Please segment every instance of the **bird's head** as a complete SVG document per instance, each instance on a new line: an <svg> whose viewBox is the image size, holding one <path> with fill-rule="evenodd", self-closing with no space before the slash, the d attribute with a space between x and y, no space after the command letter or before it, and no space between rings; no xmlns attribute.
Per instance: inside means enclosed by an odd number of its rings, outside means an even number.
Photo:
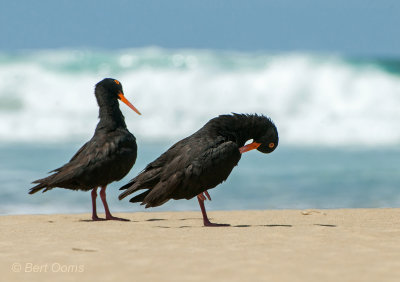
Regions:
<svg viewBox="0 0 400 282"><path fill-rule="evenodd" d="M265 118L265 123L262 127L262 130L259 130L259 132L253 140L253 142L242 147L238 150L242 153L255 149L263 153L270 153L274 151L278 145L279 139L278 132L276 127L270 119Z"/></svg>
<svg viewBox="0 0 400 282"><path fill-rule="evenodd" d="M120 100L133 110L138 114L141 115L141 113L125 98L121 83L117 80L112 78L106 78L96 84L96 85L95 93L100 106L102 102L102 101L109 102L106 100L111 99L116 99Z"/></svg>
<svg viewBox="0 0 400 282"><path fill-rule="evenodd" d="M274 151L278 144L279 138L278 139L278 134L276 129L275 127L273 128L268 129L266 133L260 137L256 139L254 139L254 143L261 144L257 146L257 150L263 153L270 153Z"/></svg>

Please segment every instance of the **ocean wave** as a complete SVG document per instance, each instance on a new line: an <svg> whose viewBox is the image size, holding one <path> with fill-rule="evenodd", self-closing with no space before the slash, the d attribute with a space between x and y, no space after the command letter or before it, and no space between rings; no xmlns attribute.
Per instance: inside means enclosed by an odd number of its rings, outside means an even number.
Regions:
<svg viewBox="0 0 400 282"><path fill-rule="evenodd" d="M0 142L56 142L83 141L91 137L97 122L98 111L93 92L95 83L105 77L113 77L121 80L126 95L144 115L138 116L121 104L129 128L139 139L149 142L172 141L192 133L211 118L223 113L262 113L271 117L277 125L282 143L294 145L392 145L400 143L400 73L386 67L394 64L368 60L351 60L338 56L303 54L236 53L207 50L166 50L155 48L145 48L110 52L91 50L45 50L20 53L0 53Z"/></svg>

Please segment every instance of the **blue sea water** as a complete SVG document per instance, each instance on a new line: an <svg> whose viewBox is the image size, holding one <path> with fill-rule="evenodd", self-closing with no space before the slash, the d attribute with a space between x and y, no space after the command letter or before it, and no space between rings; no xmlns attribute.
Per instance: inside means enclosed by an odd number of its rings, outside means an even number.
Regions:
<svg viewBox="0 0 400 282"><path fill-rule="evenodd" d="M12 53L0 53L0 160L0 214L90 212L91 205L89 193L57 189L41 194L27 195L31 181L45 176L47 172L67 162L78 148L91 137L97 122L98 111L93 92L94 84L105 77L114 77L122 82L126 96L144 115L138 116L125 106L121 105L128 127L138 139L139 155L135 167L122 181L109 185L108 196L111 211L143 211L142 206L117 199L118 189L176 141L194 132L212 117L229 112L267 114L276 122L280 135L280 144L276 151L268 156L254 151L246 153L227 181L210 191L213 201L206 204L209 210L316 208L396 207L400 206L400 87L400 59L350 58L333 55L294 53L271 54L267 53L240 53L205 50L167 50L155 48L112 51L86 50L47 50ZM198 210L196 199L170 202L154 210Z"/></svg>

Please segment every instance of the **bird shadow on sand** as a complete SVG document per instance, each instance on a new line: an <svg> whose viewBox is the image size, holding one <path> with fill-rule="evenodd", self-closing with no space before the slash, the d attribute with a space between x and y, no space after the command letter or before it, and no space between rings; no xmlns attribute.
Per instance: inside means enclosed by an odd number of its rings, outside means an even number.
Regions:
<svg viewBox="0 0 400 282"><path fill-rule="evenodd" d="M185 228L194 228L203 227L201 226L152 226L155 228L180 228L178 229Z"/></svg>
<svg viewBox="0 0 400 282"><path fill-rule="evenodd" d="M261 227L270 227L268 228L281 227L288 228L293 227L293 225L283 224L276 224L256 225L248 225L242 224L244 225L234 225L222 226L220 227L242 228ZM194 228L205 227L201 225L196 226L192 225L194 226L152 226L155 228ZM336 225L326 224L313 224L314 226L318 226L332 228L337 227Z"/></svg>
<svg viewBox="0 0 400 282"><path fill-rule="evenodd" d="M133 223L142 222L162 221L164 221L168 219L158 218L149 218L151 219L139 220L135 220L129 219L125 221L126 220L122 220L121 222L129 222ZM118 221L120 220L106 220L105 218L101 218L98 220L94 221L91 219L83 219L77 220L80 222L96 222L113 221Z"/></svg>
<svg viewBox="0 0 400 282"><path fill-rule="evenodd" d="M325 224L313 224L314 226L329 227L337 227L337 225Z"/></svg>
<svg viewBox="0 0 400 282"><path fill-rule="evenodd" d="M272 225L234 225L220 226L218 227L233 228L243 228L260 227L286 227L284 228L290 227L294 227L291 225L286 225L274 224ZM157 225L159 226L152 226L155 228L201 228L206 226L200 225L196 225L190 226L184 225L186 226L161 226Z"/></svg>
<svg viewBox="0 0 400 282"><path fill-rule="evenodd" d="M240 228L251 227L292 227L292 225L278 224L260 225L254 225L243 224L239 225L229 225L224 227L236 227ZM201 218L182 218L178 220L182 220L180 221L188 220L204 220ZM183 226L181 227L178 228L186 227L190 227L188 226ZM214 221L212 220L214 219L210 218L211 221Z"/></svg>
<svg viewBox="0 0 400 282"><path fill-rule="evenodd" d="M133 223L138 222L140 221L130 220L131 219L125 220L109 220L102 218L98 220L86 219L81 219L77 221L80 222L90 222L94 223L103 222L118 222Z"/></svg>
<svg viewBox="0 0 400 282"><path fill-rule="evenodd" d="M292 225L282 224L276 224L256 225L241 224L239 225L235 225L219 226L222 227L230 227L241 228L260 227L293 227ZM193 228L206 227L201 224L197 225L193 225L189 226L190 225L174 226L160 226L162 225L153 226L153 228ZM203 219L198 217L194 218L180 218L176 220L183 221L190 220L199 221L203 221ZM149 219L145 221L155 221L168 220L166 219L160 219L154 218L156 219ZM214 222L213 218L210 218L211 221Z"/></svg>
<svg viewBox="0 0 400 282"><path fill-rule="evenodd" d="M233 225L232 227L244 228L247 227L293 227L292 225L278 224L270 224L266 225Z"/></svg>
<svg viewBox="0 0 400 282"><path fill-rule="evenodd" d="M91 219L80 219L77 221L82 222L103 222L107 220L105 219L100 219L95 221Z"/></svg>
<svg viewBox="0 0 400 282"><path fill-rule="evenodd" d="M90 249L75 248L72 248L73 251L84 252L98 252L98 250Z"/></svg>
<svg viewBox="0 0 400 282"><path fill-rule="evenodd" d="M241 228L260 227L293 227L292 225L282 224L277 224L257 225L252 225L242 224L240 225L236 225L218 226L221 227L230 227ZM196 225L188 226L190 225L174 226L164 226L159 225L155 226L152 227L156 228L193 228L206 227L202 225ZM182 219L177 219L181 221L188 220L196 220L201 221L204 219L200 218L180 218ZM210 219L213 223L213 219L211 218ZM152 220L146 220L149 221L154 221ZM162 220L167 220L165 219L164 219Z"/></svg>
<svg viewBox="0 0 400 282"><path fill-rule="evenodd" d="M293 225L283 224L267 224L265 225L235 225L231 227L293 227ZM337 227L336 225L326 224L312 224L315 226L327 227L331 228L333 227Z"/></svg>

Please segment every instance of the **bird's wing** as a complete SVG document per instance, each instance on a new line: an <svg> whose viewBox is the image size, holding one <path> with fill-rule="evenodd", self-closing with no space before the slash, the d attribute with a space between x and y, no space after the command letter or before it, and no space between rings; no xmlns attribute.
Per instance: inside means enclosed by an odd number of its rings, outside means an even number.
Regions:
<svg viewBox="0 0 400 282"><path fill-rule="evenodd" d="M79 149L69 162L53 171L55 173L48 177L34 181L33 183L39 183L38 187L46 187L50 188L55 187L67 187L80 188L85 186L90 182L95 182L91 179L98 177L108 178L104 174L111 173L113 166L119 159L123 159L124 155L121 151L120 143L126 142L124 135L118 138L104 138L94 137Z"/></svg>
<svg viewBox="0 0 400 282"><path fill-rule="evenodd" d="M224 181L228 177L234 166L236 166L241 157L236 143L229 141L219 141L208 145L206 149L203 148L198 144L192 142L187 144L180 149L181 154L177 154L169 163L165 165L159 173L159 180L150 191L146 191L143 199L142 204L146 204L146 207L152 207L160 205L171 199L180 199L184 198L189 199L206 190L214 187ZM126 193L125 196L131 193Z"/></svg>
<svg viewBox="0 0 400 282"><path fill-rule="evenodd" d="M166 170L170 170L171 167L175 167L175 169L183 169L184 165L182 158L182 156L187 154L191 149L187 141L188 138L185 138L172 146L155 160L147 165L136 177L131 180L125 185L120 188L120 190L126 190L118 196L120 200L133 193L136 191L143 189L151 189L160 181L161 177L166 177L164 175L172 172L165 172Z"/></svg>
<svg viewBox="0 0 400 282"><path fill-rule="evenodd" d="M184 178L178 190L174 192L172 198L177 199L185 198L189 199L211 188L213 188L227 179L233 169L237 164L241 157L238 145L234 142L228 141L217 144L216 145L208 149L202 154L191 162L184 170Z"/></svg>

